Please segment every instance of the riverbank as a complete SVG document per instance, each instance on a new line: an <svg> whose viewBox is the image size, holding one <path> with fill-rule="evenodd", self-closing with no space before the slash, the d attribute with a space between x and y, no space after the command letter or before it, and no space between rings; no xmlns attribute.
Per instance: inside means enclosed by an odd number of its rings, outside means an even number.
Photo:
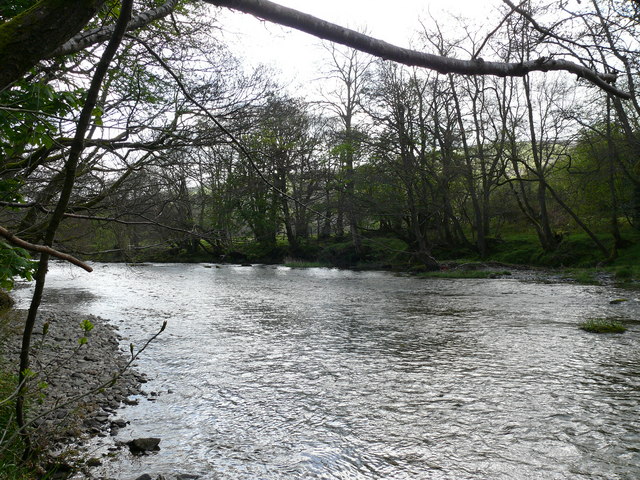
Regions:
<svg viewBox="0 0 640 480"><path fill-rule="evenodd" d="M33 443L42 460L32 468L33 477L20 470L12 477L8 466L0 478L41 478L47 472L54 472L52 478L66 478L70 473L83 470L99 464L99 460L85 457L82 446L89 437L113 434L126 422L115 417L116 409L131 396L141 394L140 383L146 381L143 376L128 368L129 357L120 350L117 328L109 324L103 319L91 315L81 316L63 312L41 311L34 331L31 367L34 376L29 380L28 420ZM10 378L18 362L22 329L26 311L10 310L0 318L2 333L2 359L0 370L4 378ZM0 459L5 465L14 465L9 453L5 453ZM17 455L20 449L18 445L11 450Z"/></svg>
<svg viewBox="0 0 640 480"><path fill-rule="evenodd" d="M461 265L477 263L505 265L511 270L543 269L556 271L559 275L584 283L598 283L599 279L611 276L618 282L640 282L640 232L628 227L624 232L624 241L615 247L611 235L605 233L597 234L600 241L610 249L610 254L606 256L594 246L592 239L582 233L565 233L555 251L544 251L535 233L506 233L501 237L488 239L489 250L485 256L480 256L471 245L456 246L434 245L432 254L446 271ZM265 248L253 241L237 242L224 251L212 253L209 245L201 244L202 248L191 251L171 249L150 249L140 253L123 257L111 255L92 259L110 262L114 261L168 263L179 263L284 264L290 266L319 266L363 270L380 270L421 273L426 270L407 242L387 234L370 232L362 236L360 247L356 250L350 238L309 238L292 249L285 239L280 239L273 247Z"/></svg>

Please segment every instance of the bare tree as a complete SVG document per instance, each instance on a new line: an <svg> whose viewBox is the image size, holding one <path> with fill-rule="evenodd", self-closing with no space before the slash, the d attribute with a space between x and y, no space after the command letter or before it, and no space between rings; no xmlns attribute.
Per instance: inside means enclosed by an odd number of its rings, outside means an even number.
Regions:
<svg viewBox="0 0 640 480"><path fill-rule="evenodd" d="M365 56L356 50L339 48L334 44L325 44L325 49L329 55L330 66L328 72L328 79L335 82L335 88L329 93L325 95L324 106L333 114L337 116L341 129L335 137L338 142L333 148L338 154L344 178L344 189L339 192L340 196L339 206L343 205L347 215L349 230L356 253L360 254L361 246L360 233L358 229L358 223L355 192L356 188L354 170L361 152L361 136L356 125L358 114L363 112L362 104L364 96L369 85L370 70L374 59ZM342 208L338 210L338 225L342 224Z"/></svg>

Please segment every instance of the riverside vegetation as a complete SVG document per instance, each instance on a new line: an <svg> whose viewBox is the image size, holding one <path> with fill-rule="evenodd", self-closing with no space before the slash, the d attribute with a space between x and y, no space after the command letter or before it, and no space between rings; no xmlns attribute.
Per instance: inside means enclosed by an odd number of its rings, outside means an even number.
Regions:
<svg viewBox="0 0 640 480"><path fill-rule="evenodd" d="M141 262L209 262L228 261L232 263L280 263L293 268L311 268L318 267L364 269L379 269L415 273L425 277L458 278L488 278L492 276L508 276L511 270L538 268L556 272L563 279L584 284L614 283L625 288L636 288L640 281L640 234L632 229L627 229L625 246L616 250L616 257L604 258L599 251L594 250L590 239L579 233L567 234L554 252L547 252L541 247L534 232L506 234L500 238L492 239L490 252L483 257L472 248L451 248L444 245L433 249L442 266L438 271L429 271L415 259L415 255L407 243L397 238L377 235L362 236L360 252L356 252L350 239L309 239L298 252L298 256L291 257L288 243L285 238L272 250L266 253L255 243L239 243L230 253L220 257L208 254L205 250L198 253L178 252L159 252L155 254L137 254L135 260ZM613 245L607 234L599 234L603 243Z"/></svg>
<svg viewBox="0 0 640 480"><path fill-rule="evenodd" d="M626 330L626 328L621 321L615 319L605 318L592 318L594 319L589 319L581 324L580 328L588 332L597 333L624 333Z"/></svg>

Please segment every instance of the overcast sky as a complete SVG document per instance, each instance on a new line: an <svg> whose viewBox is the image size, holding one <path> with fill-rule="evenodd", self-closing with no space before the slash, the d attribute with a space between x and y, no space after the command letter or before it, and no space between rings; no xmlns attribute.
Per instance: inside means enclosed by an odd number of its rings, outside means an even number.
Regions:
<svg viewBox="0 0 640 480"><path fill-rule="evenodd" d="M492 23L489 16L501 0L287 0L273 0L281 5L297 9L328 21L359 30L365 29L372 36L400 46L411 47L417 31L421 30L420 21L432 16L440 22L446 22L450 15L463 15L481 23ZM259 20L252 16L232 11L225 11L221 18L226 40L234 53L245 58L249 64L254 65L261 62L273 66L281 72L281 79L291 85L294 91L298 86L305 86L320 74L323 52L319 40L311 36Z"/></svg>

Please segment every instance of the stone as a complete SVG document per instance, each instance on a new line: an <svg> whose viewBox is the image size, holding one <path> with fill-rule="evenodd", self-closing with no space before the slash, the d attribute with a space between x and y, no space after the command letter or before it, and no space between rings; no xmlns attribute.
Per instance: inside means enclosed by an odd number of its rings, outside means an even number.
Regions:
<svg viewBox="0 0 640 480"><path fill-rule="evenodd" d="M149 437L147 438L140 438L132 440L126 443L132 453L137 454L144 454L151 451L156 451L160 450L159 444L162 439L155 437Z"/></svg>
<svg viewBox="0 0 640 480"><path fill-rule="evenodd" d="M141 475L134 480L153 480L153 479L150 475L145 473L146 474Z"/></svg>
<svg viewBox="0 0 640 480"><path fill-rule="evenodd" d="M111 424L109 417L128 395L141 395L139 378L144 379L143 375L132 369L123 372L115 384L100 388L114 377L127 362L128 355L120 351L114 328L110 327L103 319L91 316L80 316L76 313L62 311L54 316L42 310L36 322L36 331L42 331L44 321L49 322L48 333L38 346L38 361L34 362L33 369L45 378L48 386L43 391L42 402L34 402L29 413L34 416L49 410L54 410L51 414L38 419L34 434L36 440L45 439L53 451L75 439L82 444L87 434L108 435ZM20 329L16 334L3 339L3 354L8 360L17 362L21 343ZM88 343L79 349L77 340L82 333L78 324L85 318L90 318L95 327ZM25 311L16 311L16 322L22 323ZM67 403L71 400L78 400L65 407L55 407Z"/></svg>
<svg viewBox="0 0 640 480"><path fill-rule="evenodd" d="M119 428L124 428L129 423L123 419L119 418L118 418L116 419L115 419L111 422L112 426L115 426Z"/></svg>

